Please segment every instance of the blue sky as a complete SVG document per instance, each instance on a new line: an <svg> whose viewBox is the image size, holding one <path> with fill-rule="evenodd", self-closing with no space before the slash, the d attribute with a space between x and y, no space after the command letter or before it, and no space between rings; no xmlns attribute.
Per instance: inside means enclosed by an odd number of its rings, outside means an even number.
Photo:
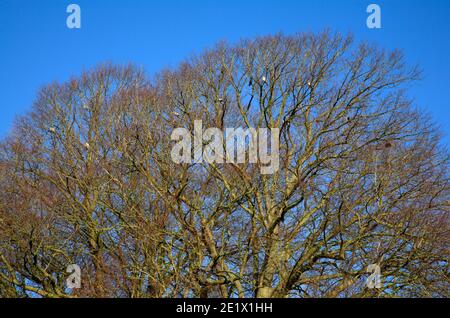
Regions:
<svg viewBox="0 0 450 318"><path fill-rule="evenodd" d="M450 28L450 1L446 0L252 0L89 0L0 0L0 137L5 136L11 128L15 116L26 113L30 108L39 88L53 81L63 81L102 62L126 63L131 62L143 67L150 76L166 66L173 67L192 53L197 53L221 40L235 41L241 38L281 32L288 34L303 31L320 31L326 28L346 33L351 31L357 40L368 40L388 49L397 48L404 50L409 64L419 64L424 72L424 80L411 87L410 94L421 108L430 113L446 134L446 144L450 139ZM382 29L367 29L366 24L366 7L371 3L379 4L382 10ZM78 30L66 28L66 7L72 3L78 4L81 8L82 28Z"/></svg>

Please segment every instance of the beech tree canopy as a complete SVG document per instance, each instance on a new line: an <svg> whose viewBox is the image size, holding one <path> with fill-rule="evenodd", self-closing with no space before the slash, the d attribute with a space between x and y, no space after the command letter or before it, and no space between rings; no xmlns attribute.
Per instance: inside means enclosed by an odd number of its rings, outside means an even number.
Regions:
<svg viewBox="0 0 450 318"><path fill-rule="evenodd" d="M164 70L150 77L134 66L102 65L64 83L53 83L40 90L30 113L17 119L13 131L0 143L0 297L424 297L449 297L449 153L442 145L439 129L412 102L414 94L411 84L420 78L420 70L406 64L401 51L389 52L368 43L356 44L351 37L325 32L318 34L277 35L244 40L236 44L221 43L199 55L187 59L176 68ZM262 175L260 163L203 163L176 164L171 158L173 130L181 127L193 132L194 120L202 120L204 128L279 128L279 171ZM75 263L81 268L81 289L68 289L66 267ZM368 266L380 266L381 288L367 288Z"/></svg>

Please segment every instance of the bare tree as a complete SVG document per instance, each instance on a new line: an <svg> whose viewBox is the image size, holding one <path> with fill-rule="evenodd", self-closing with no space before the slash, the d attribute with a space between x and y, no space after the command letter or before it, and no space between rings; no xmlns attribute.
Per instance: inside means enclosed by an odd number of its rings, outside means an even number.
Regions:
<svg viewBox="0 0 450 318"><path fill-rule="evenodd" d="M47 297L365 297L449 297L449 213L448 151L441 146L439 132L426 116L413 108L406 94L407 85L420 78L418 68L407 68L400 51L388 52L367 44L356 45L350 37L322 33L290 36L277 35L248 40L233 46L224 43L184 62L175 70L164 70L150 82L139 68L105 65L63 84L53 84L41 90L31 113L17 120L13 133L1 143L0 158L0 297L40 296ZM171 132L182 126L193 132L194 120L201 120L206 127L280 128L280 169L272 175L260 174L261 163L177 164L171 160ZM77 263L82 269L82 289L68 290L66 284L66 266ZM380 289L366 287L367 267L372 264L379 265L383 281Z"/></svg>

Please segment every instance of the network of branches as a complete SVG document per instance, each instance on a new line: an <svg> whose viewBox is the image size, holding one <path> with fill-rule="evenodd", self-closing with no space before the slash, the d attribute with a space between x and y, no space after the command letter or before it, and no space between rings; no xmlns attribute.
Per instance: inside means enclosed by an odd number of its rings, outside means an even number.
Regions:
<svg viewBox="0 0 450 318"><path fill-rule="evenodd" d="M351 37L326 32L318 34L276 35L241 41L233 45L223 43L185 61L175 69L165 70L150 78L141 69L131 66L103 65L65 83L54 83L40 90L31 112L17 119L12 132L0 142L0 297L449 297L449 156L439 131L423 112L416 110L409 97L411 84L420 78L419 69L407 66L400 51L387 52L373 45L355 43ZM184 127L192 131L194 120L202 120L204 127L280 128L280 170L271 175L261 175L259 163L208 163L174 164L170 155L173 143L169 137L175 128ZM379 264L383 287L370 289L365 284L369 264ZM76 263L81 269L81 289L68 289L66 267Z"/></svg>

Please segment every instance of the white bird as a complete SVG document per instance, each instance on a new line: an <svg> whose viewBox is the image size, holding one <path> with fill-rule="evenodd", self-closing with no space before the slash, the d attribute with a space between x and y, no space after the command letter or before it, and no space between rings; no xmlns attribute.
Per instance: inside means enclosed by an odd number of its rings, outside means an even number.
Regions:
<svg viewBox="0 0 450 318"><path fill-rule="evenodd" d="M312 85L310 81L308 81L307 84L310 88Z"/></svg>
<svg viewBox="0 0 450 318"><path fill-rule="evenodd" d="M54 127L50 127L49 130L51 133L56 133L56 129Z"/></svg>
<svg viewBox="0 0 450 318"><path fill-rule="evenodd" d="M267 81L267 79L264 75L262 78L263 83L266 83Z"/></svg>
<svg viewBox="0 0 450 318"><path fill-rule="evenodd" d="M85 110L89 110L90 109L89 106L85 105L83 105L83 109Z"/></svg>
<svg viewBox="0 0 450 318"><path fill-rule="evenodd" d="M172 114L178 117L180 116L180 114L174 111L172 111Z"/></svg>
<svg viewBox="0 0 450 318"><path fill-rule="evenodd" d="M90 147L89 143L87 141L84 145L86 149L89 149Z"/></svg>

